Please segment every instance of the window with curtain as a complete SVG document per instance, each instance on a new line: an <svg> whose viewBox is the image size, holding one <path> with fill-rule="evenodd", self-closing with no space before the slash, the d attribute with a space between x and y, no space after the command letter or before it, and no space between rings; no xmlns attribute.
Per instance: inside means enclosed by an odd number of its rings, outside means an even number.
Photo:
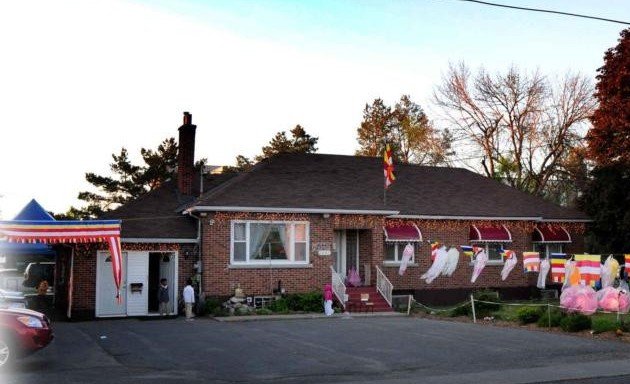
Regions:
<svg viewBox="0 0 630 384"><path fill-rule="evenodd" d="M231 263L267 263L271 262L308 263L308 223L300 222L275 222L253 221L232 221L231 250Z"/></svg>

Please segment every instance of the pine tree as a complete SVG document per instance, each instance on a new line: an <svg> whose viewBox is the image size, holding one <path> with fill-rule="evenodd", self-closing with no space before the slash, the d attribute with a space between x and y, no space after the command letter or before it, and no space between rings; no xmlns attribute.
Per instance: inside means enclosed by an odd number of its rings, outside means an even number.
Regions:
<svg viewBox="0 0 630 384"><path fill-rule="evenodd" d="M258 162L263 160L280 154L291 153L313 153L317 151L316 145L318 141L318 137L313 137L307 133L303 127L298 124L290 131L291 138L287 137L286 131L278 132L270 141L268 145L261 147L262 154L257 156L253 160L242 155L238 155L236 159L236 166L224 168L224 172L240 172L247 171Z"/></svg>
<svg viewBox="0 0 630 384"><path fill-rule="evenodd" d="M174 138L167 138L155 150L142 148L141 153L144 165L133 165L129 158L127 149L123 147L118 155L112 154L113 161L110 165L112 176L104 176L91 172L86 173L85 179L99 192L83 191L78 194L78 199L86 202L86 206L82 208L71 207L66 213L54 215L58 218L79 219L97 218L104 213L155 189L174 176L175 168L177 161L177 144Z"/></svg>
<svg viewBox="0 0 630 384"><path fill-rule="evenodd" d="M381 156L383 152L387 142L391 140L391 133L393 121L393 115L390 107L385 105L382 99L378 98L373 101L371 105L366 104L363 113L363 120L357 130L357 140L361 148L356 151L356 155L375 157ZM397 159L399 157L393 156Z"/></svg>

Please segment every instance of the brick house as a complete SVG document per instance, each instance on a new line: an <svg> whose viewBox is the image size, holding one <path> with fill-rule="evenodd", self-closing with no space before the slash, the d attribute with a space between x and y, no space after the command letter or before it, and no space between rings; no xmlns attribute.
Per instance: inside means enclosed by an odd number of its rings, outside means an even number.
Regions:
<svg viewBox="0 0 630 384"><path fill-rule="evenodd" d="M228 297L240 286L247 296L264 298L280 291L292 293L320 290L324 284L333 282L338 293L347 273L353 269L358 272L363 285L383 287L386 281L394 293L412 293L423 303L444 303L460 300L471 291L485 288L496 289L506 297L529 297L538 275L524 272L521 260L523 251L539 250L542 254L563 251L569 253L582 252L584 227L588 219L582 212L558 206L464 169L396 164L397 181L388 189L385 204L383 192L382 159L339 155L301 154L282 155L262 162L242 174L199 175L194 168L194 144L195 128L187 112L179 132L180 153L177 181L168 182L156 190L107 214L106 219L122 219L122 249L127 259L125 282L127 300L123 306L114 306L106 270L107 251L87 249L77 265L81 278L75 280L75 292L82 292L72 307L99 316L147 315L156 310L151 302L158 277L168 276L173 292L181 292L185 279L196 276L202 296ZM472 267L471 260L462 254L452 277L439 277L429 285L419 278L431 265L429 241L437 241L448 246L475 244L485 248L490 258L488 265L474 284L470 282ZM501 281L501 249L515 250L520 261L506 281ZM414 245L414 257L403 276L398 274L403 248L410 243Z"/></svg>

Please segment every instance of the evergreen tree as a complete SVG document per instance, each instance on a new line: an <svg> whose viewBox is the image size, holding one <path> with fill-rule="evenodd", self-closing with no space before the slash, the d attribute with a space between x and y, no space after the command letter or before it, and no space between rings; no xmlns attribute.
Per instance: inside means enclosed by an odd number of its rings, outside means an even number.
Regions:
<svg viewBox="0 0 630 384"><path fill-rule="evenodd" d="M593 221L589 226L589 230L585 238L588 245L589 252L598 253L612 253L627 252L630 246L630 170L626 165L616 164L595 168L592 173L592 179L588 182L586 190L580 199L581 207Z"/></svg>
<svg viewBox="0 0 630 384"><path fill-rule="evenodd" d="M113 162L109 165L113 176L104 176L91 172L86 173L85 178L98 192L84 191L78 194L79 199L84 201L88 204L82 208L71 207L66 213L54 215L56 218L79 219L97 218L104 213L157 188L165 182L173 177L177 160L177 144L174 138L167 138L155 150L142 148L140 152L145 165L135 165L131 163L126 148L122 148L118 155L112 154Z"/></svg>
<svg viewBox="0 0 630 384"><path fill-rule="evenodd" d="M318 141L318 137L313 137L307 133L303 127L298 124L290 131L292 138L288 138L285 131L278 132L270 141L268 145L262 147L262 154L257 156L253 160L242 155L238 155L236 159L236 166L232 167L226 167L223 172L241 172L246 171L253 167L256 163L265 159L270 158L279 154L292 153L313 153L317 151L316 145Z"/></svg>
<svg viewBox="0 0 630 384"><path fill-rule="evenodd" d="M356 155L375 157L381 156L388 141L391 141L393 120L392 112L390 107L385 105L382 99L378 98L372 102L372 105L366 104L363 114L363 120L357 130L357 140L361 148L356 151Z"/></svg>
<svg viewBox="0 0 630 384"><path fill-rule="evenodd" d="M268 145L262 148L262 155L256 157L257 161L272 157L279 154L290 153L312 153L317 151L316 145L318 140L318 137L312 137L308 134L306 132L302 126L298 124L290 131L291 135L291 139L287 138L285 131L279 132L274 136Z"/></svg>

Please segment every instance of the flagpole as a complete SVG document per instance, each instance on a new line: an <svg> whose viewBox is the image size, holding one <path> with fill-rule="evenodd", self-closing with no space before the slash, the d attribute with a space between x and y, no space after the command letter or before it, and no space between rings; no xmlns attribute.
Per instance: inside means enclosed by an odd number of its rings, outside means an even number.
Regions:
<svg viewBox="0 0 630 384"><path fill-rule="evenodd" d="M385 208L386 206L386 195L387 187L384 186L383 193L383 202Z"/></svg>

